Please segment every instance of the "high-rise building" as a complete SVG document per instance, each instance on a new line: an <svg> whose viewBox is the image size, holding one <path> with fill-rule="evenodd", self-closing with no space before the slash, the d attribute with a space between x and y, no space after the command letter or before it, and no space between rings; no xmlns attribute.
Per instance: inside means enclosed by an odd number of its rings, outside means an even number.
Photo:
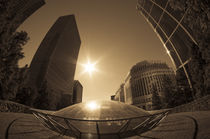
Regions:
<svg viewBox="0 0 210 139"><path fill-rule="evenodd" d="M111 101L112 99L114 102L115 98L115 95L112 95L111 97Z"/></svg>
<svg viewBox="0 0 210 139"><path fill-rule="evenodd" d="M57 20L48 32L43 40L40 45L35 55L34 56L30 66L30 71L29 84L35 91L40 88L43 81L47 81L47 87L53 91L51 92L58 93L67 94L72 97L69 97L69 104L72 104L73 86L74 77L76 66L79 51L81 42L74 15L63 16L58 18Z"/></svg>
<svg viewBox="0 0 210 139"><path fill-rule="evenodd" d="M151 26L157 34L166 50L173 62L176 67L176 69L180 71L181 72L185 73L187 79L189 83L190 87L192 87L189 71L188 64L190 61L189 49L193 43L197 44L195 40L191 30L190 29L183 21L184 18L186 13L184 13L178 9L175 11L172 9L169 3L170 0L138 0L137 7L137 8L143 16Z"/></svg>
<svg viewBox="0 0 210 139"><path fill-rule="evenodd" d="M73 91L73 104L79 103L82 102L83 87L81 83L77 80L74 80Z"/></svg>
<svg viewBox="0 0 210 139"><path fill-rule="evenodd" d="M148 110L152 109L152 93L151 91L154 86L157 90L158 94L162 97L164 96L163 87L164 86L163 81L165 77L166 76L172 79L172 81L175 81L175 76L174 71L165 64L166 63L154 62L142 61L133 66L130 71L126 78L124 87L125 97L125 103L135 105L144 109Z"/></svg>
<svg viewBox="0 0 210 139"><path fill-rule="evenodd" d="M121 84L119 89L116 91L115 95L111 96L111 100L122 102L125 102L124 93L124 84Z"/></svg>
<svg viewBox="0 0 210 139"><path fill-rule="evenodd" d="M11 10L12 15L15 15L12 20L11 22L12 28L16 30L26 19L41 7L45 4L45 1L43 0L16 0L18 1L13 1L11 5L10 6L12 7L8 8Z"/></svg>

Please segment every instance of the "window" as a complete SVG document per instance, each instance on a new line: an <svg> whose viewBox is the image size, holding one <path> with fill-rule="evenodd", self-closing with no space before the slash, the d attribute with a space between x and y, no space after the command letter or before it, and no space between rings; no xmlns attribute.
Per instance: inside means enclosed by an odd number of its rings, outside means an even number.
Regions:
<svg viewBox="0 0 210 139"><path fill-rule="evenodd" d="M176 66L178 67L182 64L181 63L174 49L173 48L171 43L169 41L166 45L167 48L170 53L170 55L173 59L173 61L174 61Z"/></svg>
<svg viewBox="0 0 210 139"><path fill-rule="evenodd" d="M179 54L183 62L184 62L189 59L189 48L190 48L192 44L192 40L190 38L186 33L181 27L178 27L178 28L175 32L171 38L171 42L172 42L175 48Z"/></svg>
<svg viewBox="0 0 210 139"><path fill-rule="evenodd" d="M168 0L155 0L155 4L156 3L160 6L164 8L166 5Z"/></svg>
<svg viewBox="0 0 210 139"><path fill-rule="evenodd" d="M166 34L168 36L170 36L173 31L177 25L177 24L168 14L164 13L163 17L161 18L160 25L163 30Z"/></svg>
<svg viewBox="0 0 210 139"><path fill-rule="evenodd" d="M167 38L159 27L160 26L157 26L156 31L159 35L164 43L167 41Z"/></svg>
<svg viewBox="0 0 210 139"><path fill-rule="evenodd" d="M149 13L151 8L153 4L150 0L146 0L144 5L144 9Z"/></svg>
<svg viewBox="0 0 210 139"><path fill-rule="evenodd" d="M158 22L163 12L163 10L158 7L159 6L154 5L151 12L151 16L153 17L156 22Z"/></svg>
<svg viewBox="0 0 210 139"><path fill-rule="evenodd" d="M154 20L150 17L148 18L150 19L148 19L151 24L153 27L154 29L156 26L156 24Z"/></svg>
<svg viewBox="0 0 210 139"><path fill-rule="evenodd" d="M168 4L166 10L174 17L175 17L179 22L184 14L183 12L177 9L175 10L171 8L170 4Z"/></svg>

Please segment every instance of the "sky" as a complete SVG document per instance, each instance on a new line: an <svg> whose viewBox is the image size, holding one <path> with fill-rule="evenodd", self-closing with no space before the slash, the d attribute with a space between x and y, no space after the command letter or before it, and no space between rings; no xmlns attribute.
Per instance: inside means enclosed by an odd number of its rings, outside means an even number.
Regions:
<svg viewBox="0 0 210 139"><path fill-rule="evenodd" d="M133 65L144 60L158 60L167 63L170 67L174 68L174 67L161 42L156 34L140 13L136 9L137 0L46 0L46 4L37 11L31 16L20 26L18 30L23 30L27 32L30 38L28 42L24 47L23 51L26 57L19 62L19 66L29 65L36 51L47 32L59 16L74 14L75 15L78 28L81 39L81 44L75 75L75 79L80 81L83 86L83 101L98 100L110 100L110 96L115 94L115 92L119 89L120 84L124 82L126 76ZM92 73L92 77L88 73L80 74L84 71L84 67L80 65L87 63L88 59L92 62L97 62L96 67L98 71Z"/></svg>

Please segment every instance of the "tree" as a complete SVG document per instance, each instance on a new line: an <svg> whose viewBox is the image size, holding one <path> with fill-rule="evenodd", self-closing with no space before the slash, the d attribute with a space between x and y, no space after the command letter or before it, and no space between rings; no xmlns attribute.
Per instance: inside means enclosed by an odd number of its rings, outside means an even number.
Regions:
<svg viewBox="0 0 210 139"><path fill-rule="evenodd" d="M32 89L29 87L23 87L22 89L21 87L21 91L20 89L16 96L14 100L15 101L22 104L29 106L31 106L31 99L32 101L31 97L32 93Z"/></svg>
<svg viewBox="0 0 210 139"><path fill-rule="evenodd" d="M174 100L173 95L175 90L174 85L171 80L166 74L163 78L163 89L162 89L164 93L163 103L163 107L165 108L169 108L174 107Z"/></svg>
<svg viewBox="0 0 210 139"><path fill-rule="evenodd" d="M24 57L22 50L22 47L27 41L29 39L26 32L22 31L18 32L15 31L18 24L19 24L18 19L16 14L13 10L13 8L18 2L19 1L9 0L0 0L0 99L4 99L8 100L14 99L18 90L18 88L19 84L17 83L15 79L17 78L19 70L18 65L18 61L22 58Z"/></svg>
<svg viewBox="0 0 210 139"><path fill-rule="evenodd" d="M191 57L191 61L189 63L189 68L190 66L189 70L192 76L192 81L193 89L195 93L195 97L199 98L200 97L204 96L205 94L204 76L203 76L205 71L204 71L203 67L204 69L205 62L202 58L201 53L198 47L194 45L190 48Z"/></svg>
<svg viewBox="0 0 210 139"><path fill-rule="evenodd" d="M181 94L183 94L184 98L183 103L187 103L193 100L194 95L193 91L190 87L185 75L184 70L183 72L181 68L180 71L179 69L176 73L176 80L177 92Z"/></svg>
<svg viewBox="0 0 210 139"><path fill-rule="evenodd" d="M151 89L152 99L152 106L153 110L157 110L161 109L161 101L160 97L158 93L157 87L153 84Z"/></svg>
<svg viewBox="0 0 210 139"><path fill-rule="evenodd" d="M173 107L181 105L181 104L185 104L186 102L186 98L184 90L181 89L183 89L183 88L178 89L177 84L175 80L173 82L173 79L168 76L165 75L163 79L163 84L164 84L163 88L164 96L164 108L173 108ZM180 89L181 90L182 90L181 92Z"/></svg>
<svg viewBox="0 0 210 139"><path fill-rule="evenodd" d="M196 93L196 97L201 97L205 95L210 94L210 41L210 1L208 0L169 0L169 4L175 11L178 10L185 14L185 18L183 20L186 25L190 28L195 39L197 43L198 44L192 44L191 50L190 55L191 53L191 61L189 65L189 69L191 69L191 74L193 82L193 87Z"/></svg>

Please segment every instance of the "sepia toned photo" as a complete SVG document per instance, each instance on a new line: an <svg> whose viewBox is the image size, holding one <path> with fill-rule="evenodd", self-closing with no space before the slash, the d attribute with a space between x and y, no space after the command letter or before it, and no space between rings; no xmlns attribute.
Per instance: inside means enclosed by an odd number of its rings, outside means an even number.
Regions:
<svg viewBox="0 0 210 139"><path fill-rule="evenodd" d="M210 0L205 0L0 0L0 139L210 139Z"/></svg>

